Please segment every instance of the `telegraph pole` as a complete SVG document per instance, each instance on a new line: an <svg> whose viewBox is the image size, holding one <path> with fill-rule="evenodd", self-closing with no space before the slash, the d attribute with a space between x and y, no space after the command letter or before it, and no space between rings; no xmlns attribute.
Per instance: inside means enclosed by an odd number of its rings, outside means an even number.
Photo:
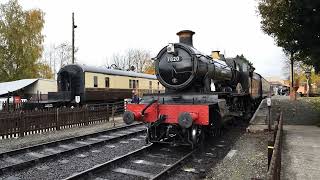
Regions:
<svg viewBox="0 0 320 180"><path fill-rule="evenodd" d="M75 51L74 40L74 29L77 28L77 25L75 25L74 20L74 11L72 14L72 64L74 64L74 55Z"/></svg>

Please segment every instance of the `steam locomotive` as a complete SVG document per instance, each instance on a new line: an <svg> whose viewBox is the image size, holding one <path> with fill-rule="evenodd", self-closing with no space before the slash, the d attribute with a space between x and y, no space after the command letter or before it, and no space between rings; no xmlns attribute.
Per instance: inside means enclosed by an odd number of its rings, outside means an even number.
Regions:
<svg viewBox="0 0 320 180"><path fill-rule="evenodd" d="M164 93L153 94L145 95L140 104L128 104L127 109L123 116L124 123L130 124L136 121L141 121L147 123L147 142L160 143L165 143L196 146L203 141L205 134L215 134L219 133L224 123L232 119L249 119L257 106L263 98L269 95L270 91L270 85L262 76L254 72L254 68L251 63L242 58L223 58L217 51L213 51L212 56L205 55L193 47L192 37L194 33L193 31L186 30L176 33L179 37L179 43L173 43L166 46L159 52L155 59L156 76L160 83L166 88Z"/></svg>

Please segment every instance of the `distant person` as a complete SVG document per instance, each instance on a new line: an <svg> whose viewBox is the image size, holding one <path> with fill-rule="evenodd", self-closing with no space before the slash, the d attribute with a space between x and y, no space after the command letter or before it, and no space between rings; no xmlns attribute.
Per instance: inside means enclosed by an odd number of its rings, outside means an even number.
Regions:
<svg viewBox="0 0 320 180"><path fill-rule="evenodd" d="M277 90L278 92L277 91L278 95L282 95L281 90L283 89L280 88Z"/></svg>
<svg viewBox="0 0 320 180"><path fill-rule="evenodd" d="M133 94L131 103L139 104L139 97L137 91L133 90Z"/></svg>

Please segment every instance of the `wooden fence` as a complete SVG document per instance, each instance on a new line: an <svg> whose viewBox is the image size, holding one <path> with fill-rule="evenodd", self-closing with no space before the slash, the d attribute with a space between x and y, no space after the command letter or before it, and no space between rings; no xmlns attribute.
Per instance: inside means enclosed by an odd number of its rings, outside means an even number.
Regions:
<svg viewBox="0 0 320 180"><path fill-rule="evenodd" d="M22 137L26 135L56 130L78 126L83 126L100 122L105 122L109 121L109 117L111 112L109 110L109 105L104 107L94 107L72 108L62 108L33 111L24 111L4 112L0 112L0 139L18 137Z"/></svg>
<svg viewBox="0 0 320 180"><path fill-rule="evenodd" d="M277 123L275 126L274 136L273 139L274 139L272 143L268 145L268 151L269 149L268 156L268 166L267 179L270 180L279 180L281 177L281 158L282 146L283 126L283 119L282 112L281 112L278 119Z"/></svg>

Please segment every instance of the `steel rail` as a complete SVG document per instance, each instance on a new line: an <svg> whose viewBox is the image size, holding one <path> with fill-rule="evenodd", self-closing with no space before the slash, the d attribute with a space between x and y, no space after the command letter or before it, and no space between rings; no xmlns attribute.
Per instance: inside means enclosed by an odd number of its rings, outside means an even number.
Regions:
<svg viewBox="0 0 320 180"><path fill-rule="evenodd" d="M45 147L50 147L55 145L59 143L64 143L70 141L87 138L94 137L107 133L110 133L115 131L119 131L137 126L142 125L142 123L138 123L136 124L121 126L105 130L89 134L78 136L66 138L54 141L48 142L43 143L31 146L29 146L12 150L5 152L0 153L0 158L6 157L7 156L14 155L20 153L24 151L27 151L41 149Z"/></svg>
<svg viewBox="0 0 320 180"><path fill-rule="evenodd" d="M124 155L117 157L104 163L100 164L97 165L91 168L81 172L75 174L64 179L65 180L69 180L84 179L88 179L95 173L103 169L108 168L113 164L118 163L128 158L128 157L136 155L144 152L148 150L152 147L153 144L149 144L145 146L136 150L128 153Z"/></svg>
<svg viewBox="0 0 320 180"><path fill-rule="evenodd" d="M99 173L108 168L113 167L114 164L118 164L122 161L124 161L131 157L133 157L139 154L141 154L149 150L153 147L153 146L152 142L151 144L145 146L141 148L134 151L128 153L124 155L120 156L101 164L99 164L91 168L78 173L72 175L64 179L65 180L84 180L91 179L94 175ZM154 180L161 179L185 160L191 156L194 155L192 154L198 150L199 149L194 149L194 150L190 152L162 171L150 179Z"/></svg>
<svg viewBox="0 0 320 180"><path fill-rule="evenodd" d="M199 149L194 149L194 150L187 154L181 158L176 162L162 171L152 178L150 179L153 180L157 180L163 178L164 178L164 176L168 174L172 170L178 166L184 161L189 158L189 157L193 155L193 153L197 151Z"/></svg>
<svg viewBox="0 0 320 180"><path fill-rule="evenodd" d="M107 139L105 139L95 142L68 149L59 152L28 160L14 164L2 167L0 167L0 174L2 174L6 171L13 169L22 169L23 167L32 165L46 160L54 157L58 155L60 155L72 152L76 150L78 150L93 147L91 146L97 145L108 142L120 139L141 133L147 130L143 129L141 130L137 130L137 131ZM62 143L66 143L70 141L75 140L92 137L91 135L95 134L95 138L96 137L103 134L110 133L130 128L141 125L142 124L133 124L135 125L124 126L116 128L114 128L100 132L81 136L70 138L65 139L42 144L28 147L15 150L3 153L2 154L2 158L5 158L4 154L16 155L22 153L20 154L31 152L31 150L37 150L47 148L48 144L52 147L55 145L59 145Z"/></svg>

